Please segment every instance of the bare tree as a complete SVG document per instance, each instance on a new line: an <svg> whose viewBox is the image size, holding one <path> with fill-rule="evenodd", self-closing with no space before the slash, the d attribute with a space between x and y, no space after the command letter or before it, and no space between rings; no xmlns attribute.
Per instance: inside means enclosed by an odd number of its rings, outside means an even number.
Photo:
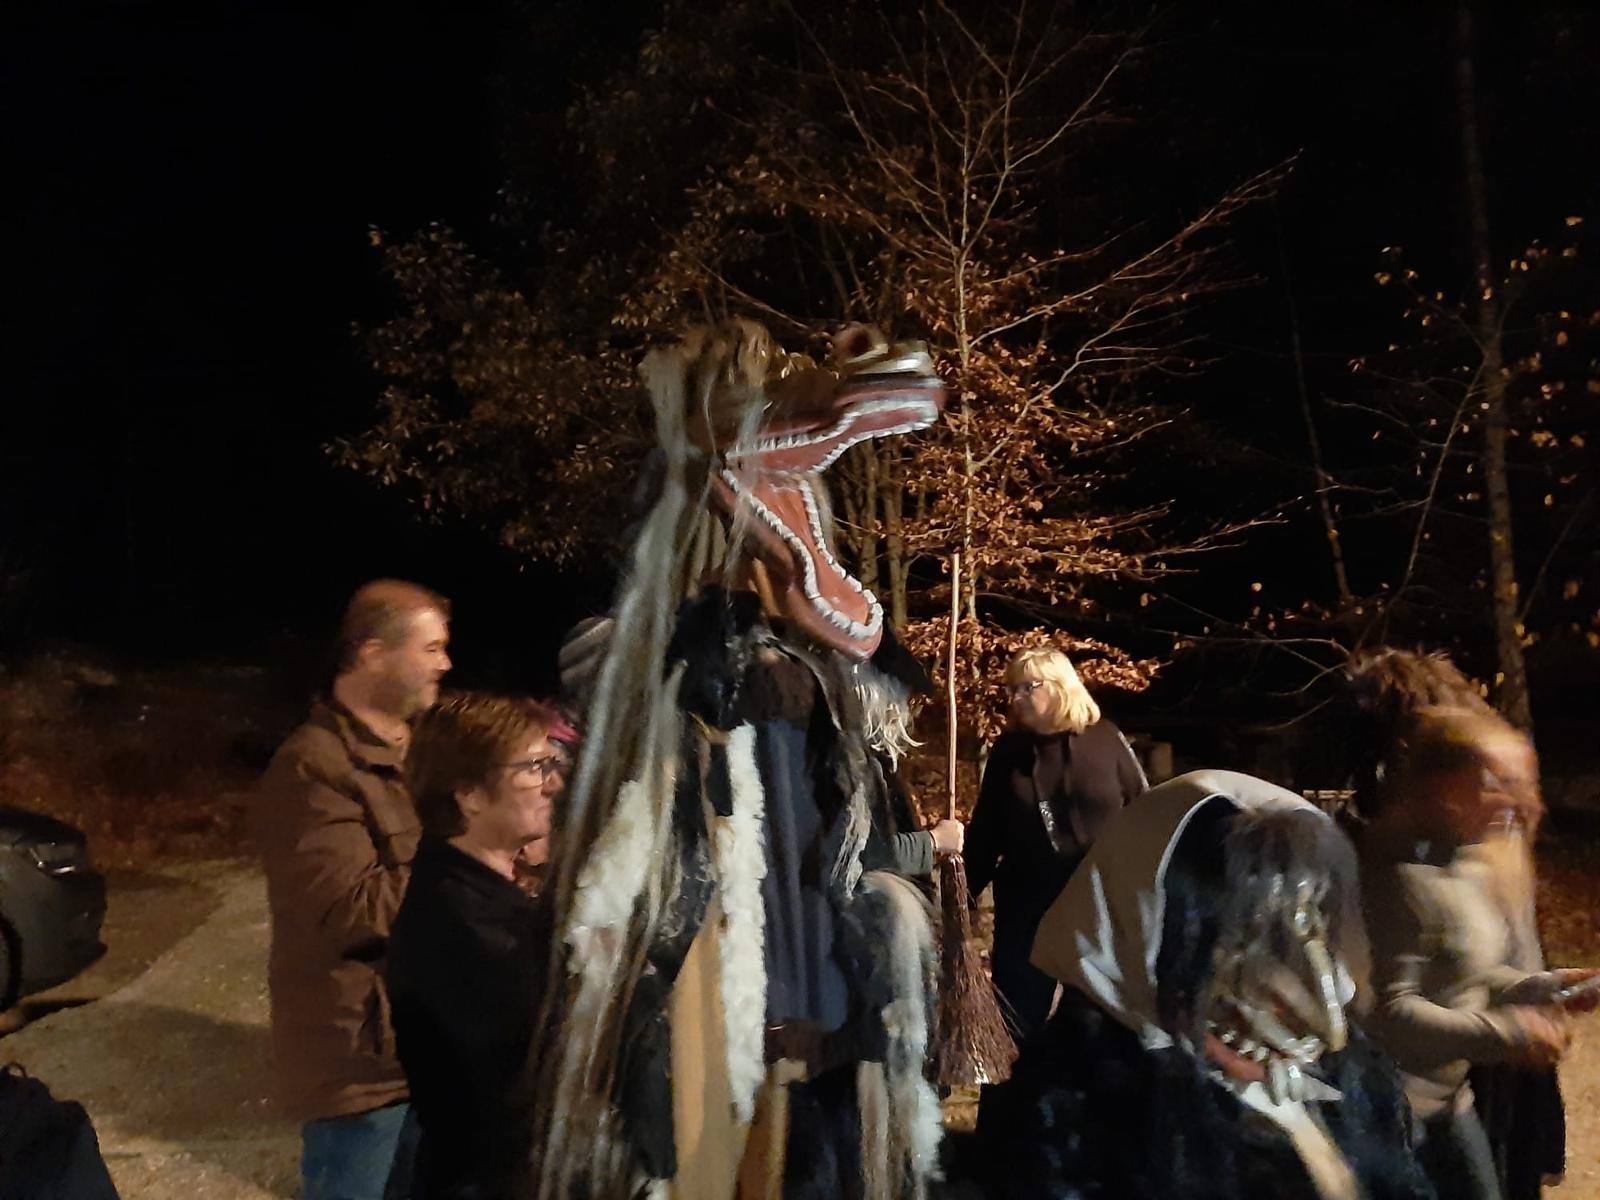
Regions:
<svg viewBox="0 0 1600 1200"><path fill-rule="evenodd" d="M643 139L651 87L665 87L724 119L703 171L682 198L661 201L654 238L623 248L601 238L573 239L564 261L625 263L626 270L554 273L523 292L498 279L448 235L388 251L412 307L376 335L392 383L381 427L345 448L346 459L389 480L408 480L433 503L467 505L500 524L509 542L545 553L571 553L593 524L582 498L605 486L605 468L629 462L617 431L637 428L622 366L639 345L685 321L741 313L763 319L788 343L821 336L830 320L856 319L929 340L952 389L947 421L921 438L858 447L836 467L841 549L918 650L935 659L948 625L944 562L957 551L968 566L961 605L962 704L986 733L998 711L995 662L1030 639L1067 636L1094 680L1139 688L1161 663L1133 656L1103 635L1107 588L1149 589L1191 555L1241 531L1171 513L1153 479L1129 480L1175 419L1156 399L1161 379L1203 366L1187 320L1200 301L1240 282L1222 258L1230 218L1272 192L1275 172L1250 179L1184 215L1148 213L1087 165L1130 126L1120 103L1125 80L1138 71L1142 32L1078 27L1057 6L926 1L904 19L852 22L848 39L823 34L833 10L740 6L741 37L768 50L708 49L704 39L726 36L711 19L672 5L664 32L647 40L639 71L599 96L582 128L608 178L640 173L642 162L615 156ZM588 354L570 316L602 277L619 289ZM539 463L510 445L537 433Z"/></svg>
<svg viewBox="0 0 1600 1200"><path fill-rule="evenodd" d="M1219 259L1229 218L1272 191L1274 172L1251 179L1166 228L1130 219L1061 230L1052 245L1039 232L1061 222L1048 201L1085 184L1074 169L1087 147L1115 131L1119 82L1139 48L1138 33L1110 35L1063 26L1049 8L997 7L970 21L949 4L933 0L902 25L884 24L862 58L847 60L811 32L785 102L772 105L754 154L703 188L678 253L638 303L641 322L700 297L806 328L810 322L756 296L758 270L725 250L730 223L758 222L804 250L815 285L798 292L811 307L929 337L948 375L954 399L942 427L912 444L874 443L846 456L838 489L845 539L865 581L879 587L914 647L932 658L946 636L947 602L936 581L943 562L958 551L969 566L961 605L964 708L973 713L997 714L994 663L1044 629L1068 628L1097 614L1105 582L1150 584L1188 555L1239 531L1214 528L1174 537L1160 502L1130 507L1110 498L1120 468L1173 419L1143 391L1152 379L1197 369L1197 352L1184 322L1201 299L1240 282ZM1140 688L1157 666L1087 637L1077 642L1100 681Z"/></svg>
<svg viewBox="0 0 1600 1200"><path fill-rule="evenodd" d="M1524 730L1532 727L1532 714L1518 618L1518 590L1513 542L1514 534L1507 466L1508 409L1502 328L1503 315L1494 287L1486 177L1477 111L1472 0L1458 0L1456 63L1457 110L1462 145L1465 194L1472 249L1477 338L1483 359L1476 393L1481 395L1484 417L1482 453L1496 650L1498 659L1499 705L1507 717Z"/></svg>

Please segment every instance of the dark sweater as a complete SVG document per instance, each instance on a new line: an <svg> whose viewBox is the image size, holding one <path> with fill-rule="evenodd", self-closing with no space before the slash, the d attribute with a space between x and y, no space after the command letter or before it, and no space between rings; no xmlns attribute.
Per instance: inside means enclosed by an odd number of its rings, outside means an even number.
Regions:
<svg viewBox="0 0 1600 1200"><path fill-rule="evenodd" d="M1008 731L996 741L986 767L979 798L966 833L964 859L973 900L993 881L997 924L1037 924L1109 816L1146 789L1143 773L1117 726L1103 719L1077 734L1038 735L1020 730Z"/></svg>
<svg viewBox="0 0 1600 1200"><path fill-rule="evenodd" d="M550 928L546 907L490 868L443 841L425 837L415 861L410 885L392 931L388 966L388 983L401 1062L405 1069L421 1131L417 1176L429 1200L507 1200L528 1194L529 1133L532 1098L528 1067L529 1047L548 967Z"/></svg>

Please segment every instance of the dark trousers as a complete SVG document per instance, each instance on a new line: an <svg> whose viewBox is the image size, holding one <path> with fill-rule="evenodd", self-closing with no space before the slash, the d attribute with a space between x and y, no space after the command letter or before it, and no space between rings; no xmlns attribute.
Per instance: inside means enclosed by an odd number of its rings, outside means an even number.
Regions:
<svg viewBox="0 0 1600 1200"><path fill-rule="evenodd" d="M1422 1123L1416 1147L1416 1158L1442 1200L1503 1200L1492 1152L1482 1125L1475 1111L1468 1109L1461 1112L1448 1113Z"/></svg>
<svg viewBox="0 0 1600 1200"><path fill-rule="evenodd" d="M1053 1004L1057 985L1055 980L1030 964L1029 958L1041 916L1030 915L1028 919L1001 922L997 915L994 946L991 961L993 982L1000 999L1000 1007L1018 1048L1045 1027ZM977 1130L981 1138L989 1138L995 1133L996 1113L1000 1106L996 1085L985 1084L980 1090Z"/></svg>
<svg viewBox="0 0 1600 1200"><path fill-rule="evenodd" d="M1479 1064L1469 1075L1478 1114L1483 1124L1495 1161L1505 1200L1541 1200L1543 1180L1548 1176L1561 1176L1565 1170L1566 1131L1564 1105L1555 1071Z"/></svg>
<svg viewBox="0 0 1600 1200"><path fill-rule="evenodd" d="M1000 997L1002 1010L1018 1046L1044 1027L1055 997L1056 981L1032 965L1029 960L1035 935L1042 916L1029 914L1027 918L1002 921L997 914L994 948L991 961L994 985Z"/></svg>

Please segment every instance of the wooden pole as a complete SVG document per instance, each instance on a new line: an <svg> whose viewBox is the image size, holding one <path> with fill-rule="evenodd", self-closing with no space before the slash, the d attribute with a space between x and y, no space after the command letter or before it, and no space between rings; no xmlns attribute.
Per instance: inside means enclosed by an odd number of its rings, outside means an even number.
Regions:
<svg viewBox="0 0 1600 1200"><path fill-rule="evenodd" d="M937 1080L948 1087L1003 1082L1017 1053L972 935L968 903L969 885L961 854L941 855L938 868L941 911L941 989L935 1059ZM957 761L958 739L957 672L957 636L961 613L961 555L956 551L951 558L951 616L947 660L947 813L950 820L957 819Z"/></svg>
<svg viewBox="0 0 1600 1200"><path fill-rule="evenodd" d="M956 677L957 665L957 636L960 614L961 556L958 550L952 554L951 577L951 608L947 660L947 699L948 721L947 758L947 802L949 819L957 819L957 770L958 718Z"/></svg>

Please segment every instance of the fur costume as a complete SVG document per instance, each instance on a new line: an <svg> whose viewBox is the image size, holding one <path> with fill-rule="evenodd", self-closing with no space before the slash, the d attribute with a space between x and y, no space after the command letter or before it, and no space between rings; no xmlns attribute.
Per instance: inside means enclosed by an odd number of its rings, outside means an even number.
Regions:
<svg viewBox="0 0 1600 1200"><path fill-rule="evenodd" d="M857 441L928 426L942 407L943 389L920 345L891 345L860 327L839 336L829 368L779 350L760 326L733 321L648 356L643 371L656 410L659 496L640 525L589 706L584 747L571 792L555 891L559 936L540 1048L539 1196L613 1200L642 1195L700 1200L806 1196L898 1200L922 1196L937 1159L940 1108L923 1075L936 965L927 903L915 887L891 872L888 842L899 826L888 768L907 741L908 658L886 630L878 601L835 560L819 472Z"/></svg>
<svg viewBox="0 0 1600 1200"><path fill-rule="evenodd" d="M1045 1032L1028 1044L1002 1096L1003 1116L993 1158L1006 1167L992 1194L1034 1200L1100 1197L1122 1200L1426 1200L1434 1194L1409 1151L1409 1115L1394 1067L1345 1022L1366 964L1352 850L1330 819L1291 793L1248 776L1218 771L1183 775L1154 789L1114 816L1039 928L1033 963L1068 986Z"/></svg>

